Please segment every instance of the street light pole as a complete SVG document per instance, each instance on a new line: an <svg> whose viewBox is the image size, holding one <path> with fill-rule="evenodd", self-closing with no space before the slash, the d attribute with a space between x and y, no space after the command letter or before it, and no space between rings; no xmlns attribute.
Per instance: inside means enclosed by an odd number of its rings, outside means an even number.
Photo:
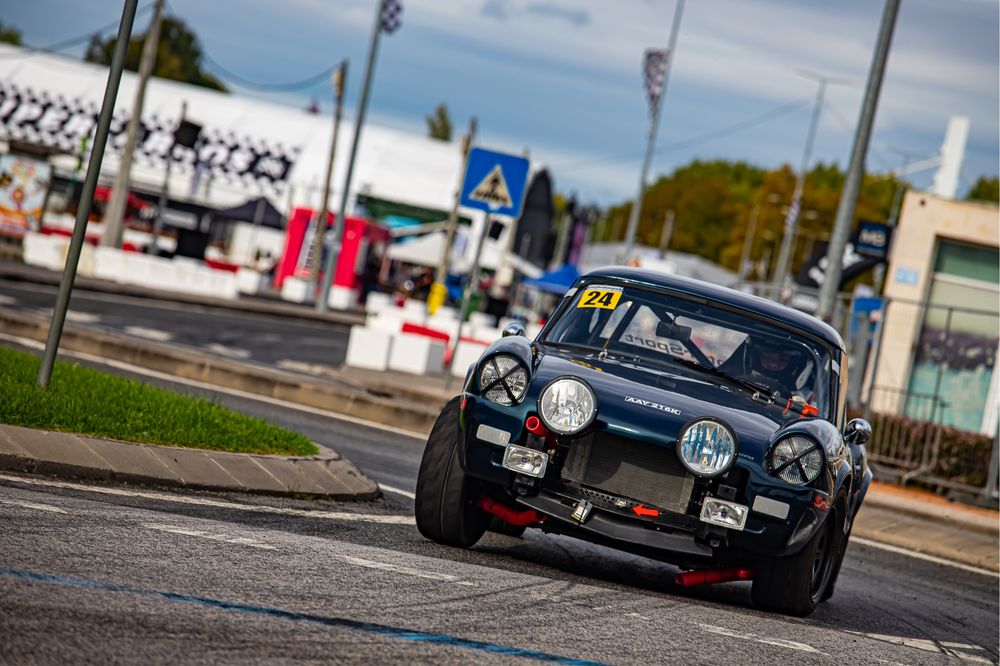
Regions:
<svg viewBox="0 0 1000 666"><path fill-rule="evenodd" d="M742 249L737 279L738 282L744 282L749 271L749 260L756 231L757 222L760 209L762 202L758 199L754 204L751 212L747 230L744 240L744 244Z"/></svg>
<svg viewBox="0 0 1000 666"><path fill-rule="evenodd" d="M839 203L827 255L828 266L820 292L816 316L826 320L831 316L842 273L843 254L853 219L863 172L864 161L871 133L900 0L886 0L879 34L852 149L850 164Z"/></svg>
<svg viewBox="0 0 1000 666"><path fill-rule="evenodd" d="M108 204L104 217L104 230L101 240L102 246L119 248L122 244L123 230L123 221L126 214L131 167L138 138L146 86L155 64L160 32L161 19L164 0L156 0L153 17L147 33L139 67L136 91L131 114L126 128L126 143L120 155L118 169L110 192ZM170 158L169 154L166 160L169 166Z"/></svg>
<svg viewBox="0 0 1000 666"><path fill-rule="evenodd" d="M428 298L428 311L431 315L446 301L447 289L445 282L447 277L448 261L451 248L457 228L461 196L462 183L468 166L468 157L474 142L478 121L474 115L470 119L468 131L463 138L461 147L463 158L463 164L455 194L453 205L449 215L443 247L435 275L435 280Z"/></svg>
<svg viewBox="0 0 1000 666"><path fill-rule="evenodd" d="M313 260L310 269L311 294L314 298L319 280L323 243L326 231L332 176L343 105L343 95L346 78L348 61L343 59L333 74L332 81L335 100L335 108L330 148L326 168L321 208L314 232L313 243Z"/></svg>
<svg viewBox="0 0 1000 666"><path fill-rule="evenodd" d="M676 6L667 49L667 61L664 74L663 85L656 103L654 112L649 124L646 149L643 163L641 169L636 198L631 209L627 227L623 253L621 258L621 262L627 262L633 248L642 207L648 173L655 144L657 131L662 112L663 102L667 89L671 65L674 59L676 42L684 6L684 0L677 0Z"/></svg>
<svg viewBox="0 0 1000 666"><path fill-rule="evenodd" d="M125 0L116 43L113 53L103 101L96 128L95 136L79 204L74 228L48 334L47 340L36 383L43 388L48 386L58 349L91 209L95 190L106 145L115 103L124 66L125 57L134 22L138 0Z"/></svg>
<svg viewBox="0 0 1000 666"><path fill-rule="evenodd" d="M373 75L374 66L381 34L383 12L386 0L378 0L367 57L365 74L361 96L357 110L350 154L337 215L334 224L331 246L327 258L320 297L316 303L316 311L325 312L329 309L328 300L341 248L348 200L358 148L365 118Z"/></svg>

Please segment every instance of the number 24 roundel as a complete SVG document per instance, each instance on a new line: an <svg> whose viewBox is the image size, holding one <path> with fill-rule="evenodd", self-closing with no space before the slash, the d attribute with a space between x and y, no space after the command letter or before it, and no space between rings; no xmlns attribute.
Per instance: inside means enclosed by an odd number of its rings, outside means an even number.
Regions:
<svg viewBox="0 0 1000 666"><path fill-rule="evenodd" d="M593 288L589 288L584 290L577 304L577 308L590 308L615 309L622 295L621 289Z"/></svg>

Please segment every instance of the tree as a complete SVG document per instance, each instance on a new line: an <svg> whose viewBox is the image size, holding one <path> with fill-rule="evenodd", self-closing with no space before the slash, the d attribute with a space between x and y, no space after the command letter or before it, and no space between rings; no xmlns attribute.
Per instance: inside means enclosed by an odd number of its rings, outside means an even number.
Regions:
<svg viewBox="0 0 1000 666"><path fill-rule="evenodd" d="M1000 203L1000 179L996 176L990 177L980 176L976 181L965 198L970 201L984 201L996 203Z"/></svg>
<svg viewBox="0 0 1000 666"><path fill-rule="evenodd" d="M225 92L226 88L217 78L203 69L202 63L203 53L197 37L181 19L167 16L162 18L160 36L152 76L188 83ZM102 40L95 35L90 42L84 56L85 61L106 65L110 64L116 41L115 36ZM128 70L137 71L146 37L146 33L130 39L127 51L125 66Z"/></svg>
<svg viewBox="0 0 1000 666"><path fill-rule="evenodd" d="M437 140L446 141L451 141L453 130L452 123L446 105L442 103L437 106L432 114L425 117L427 125L429 137Z"/></svg>
<svg viewBox="0 0 1000 666"><path fill-rule="evenodd" d="M20 30L12 26L5 24L0 20L0 43L5 43L17 46L23 46L22 35Z"/></svg>

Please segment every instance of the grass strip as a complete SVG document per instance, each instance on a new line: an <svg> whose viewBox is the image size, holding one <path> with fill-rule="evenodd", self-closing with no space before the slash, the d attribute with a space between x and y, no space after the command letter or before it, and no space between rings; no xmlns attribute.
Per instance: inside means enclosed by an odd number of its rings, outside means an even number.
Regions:
<svg viewBox="0 0 1000 666"><path fill-rule="evenodd" d="M41 359L34 355L6 348L0 348L0 423L74 433L125 441L245 453L292 455L313 455L318 451L308 438L258 419L235 412L200 398L183 395L67 362L57 360L48 389L42 389L35 384Z"/></svg>

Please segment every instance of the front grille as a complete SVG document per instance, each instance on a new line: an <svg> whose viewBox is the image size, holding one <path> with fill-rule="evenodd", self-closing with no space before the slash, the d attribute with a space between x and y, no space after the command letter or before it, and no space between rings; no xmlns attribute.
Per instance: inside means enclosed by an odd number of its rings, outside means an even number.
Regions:
<svg viewBox="0 0 1000 666"><path fill-rule="evenodd" d="M651 444L603 433L595 433L575 440L571 443L562 471L563 479L679 513L685 513L692 492L694 480L680 462L673 447Z"/></svg>

